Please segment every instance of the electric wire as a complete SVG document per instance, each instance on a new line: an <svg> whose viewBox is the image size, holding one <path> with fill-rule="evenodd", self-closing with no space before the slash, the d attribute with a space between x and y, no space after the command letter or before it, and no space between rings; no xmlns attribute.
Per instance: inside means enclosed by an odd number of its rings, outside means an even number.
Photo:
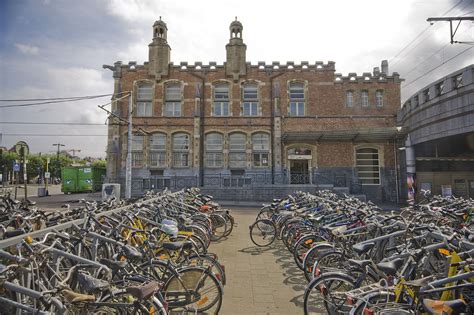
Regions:
<svg viewBox="0 0 474 315"><path fill-rule="evenodd" d="M14 121L0 121L0 124L22 125L53 125L82 126L105 126L108 124L102 123L91 123L71 122L34 122Z"/></svg>
<svg viewBox="0 0 474 315"><path fill-rule="evenodd" d="M4 133L1 135L6 136L15 136L34 137L107 137L107 134L37 134L17 133Z"/></svg>

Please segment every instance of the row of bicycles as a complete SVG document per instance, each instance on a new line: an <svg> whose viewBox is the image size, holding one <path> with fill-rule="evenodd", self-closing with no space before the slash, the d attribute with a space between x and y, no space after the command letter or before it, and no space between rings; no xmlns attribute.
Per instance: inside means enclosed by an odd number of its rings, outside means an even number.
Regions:
<svg viewBox="0 0 474 315"><path fill-rule="evenodd" d="M361 315L384 314L474 314L474 226L472 220L474 201L469 199L425 195L424 200L397 211L383 211L370 202L363 202L353 197L337 195L329 191L320 191L315 194L297 192L262 208L253 224L249 227L251 240L257 246L269 246L277 240L281 241L294 258L295 263L308 281L304 295L304 314L357 314Z"/></svg>
<svg viewBox="0 0 474 315"><path fill-rule="evenodd" d="M94 202L85 202L81 210L82 219L63 224L70 226L57 231L54 226L19 237L20 241L16 245L6 247L1 245L11 240L0 241L0 314L218 314L222 303L224 287L226 283L225 266L220 263L216 255L208 251L211 242L224 240L232 231L234 220L229 210L223 209L208 196L201 195L198 189L194 188L171 193L166 191L158 194L150 193L128 205L105 210Z"/></svg>

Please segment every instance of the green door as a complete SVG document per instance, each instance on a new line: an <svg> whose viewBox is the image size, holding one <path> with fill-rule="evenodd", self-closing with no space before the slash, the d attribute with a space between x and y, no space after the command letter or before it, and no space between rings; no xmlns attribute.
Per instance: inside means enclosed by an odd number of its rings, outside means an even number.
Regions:
<svg viewBox="0 0 474 315"><path fill-rule="evenodd" d="M77 169L72 167L65 167L61 169L62 177L62 182L61 191L64 193L69 193L76 192L78 187L77 174Z"/></svg>
<svg viewBox="0 0 474 315"><path fill-rule="evenodd" d="M78 168L78 191L83 192L91 191L93 190L92 185L93 185L92 180L92 168L90 167L80 167L82 168Z"/></svg>

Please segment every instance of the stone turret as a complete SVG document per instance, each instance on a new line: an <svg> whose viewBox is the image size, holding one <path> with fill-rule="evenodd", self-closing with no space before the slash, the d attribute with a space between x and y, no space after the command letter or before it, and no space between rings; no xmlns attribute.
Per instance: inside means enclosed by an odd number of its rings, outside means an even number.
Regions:
<svg viewBox="0 0 474 315"><path fill-rule="evenodd" d="M242 35L243 25L237 20L237 16L235 20L230 25L230 38L229 42L226 46L226 76L232 76L234 81L238 81L239 77L246 75L246 46L243 42Z"/></svg>
<svg viewBox="0 0 474 315"><path fill-rule="evenodd" d="M149 45L149 74L156 77L154 78L158 81L162 79L160 77L168 75L168 68L170 61L170 51L171 49L167 42L167 28L166 23L162 21L160 16L160 20L155 22L153 26L153 41Z"/></svg>

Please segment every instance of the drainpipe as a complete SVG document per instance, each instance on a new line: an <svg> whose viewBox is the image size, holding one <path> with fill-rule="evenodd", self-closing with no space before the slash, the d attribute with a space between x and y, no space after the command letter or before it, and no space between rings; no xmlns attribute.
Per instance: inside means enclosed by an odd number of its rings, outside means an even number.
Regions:
<svg viewBox="0 0 474 315"><path fill-rule="evenodd" d="M272 185L274 184L275 172L275 159L274 140L274 128L275 130L274 124L275 110L275 106L273 94L273 80L278 77L284 74L286 72L282 72L277 74L270 77L270 93L271 115L271 149L272 154L271 173Z"/></svg>
<svg viewBox="0 0 474 315"><path fill-rule="evenodd" d="M200 146L199 144L200 150L199 154L200 160L199 176L200 180L199 183L202 188L204 185L204 122L205 116L204 112L205 108L205 81L206 83L205 76L204 76L190 72L188 73L198 78L201 80L202 88L200 102Z"/></svg>

